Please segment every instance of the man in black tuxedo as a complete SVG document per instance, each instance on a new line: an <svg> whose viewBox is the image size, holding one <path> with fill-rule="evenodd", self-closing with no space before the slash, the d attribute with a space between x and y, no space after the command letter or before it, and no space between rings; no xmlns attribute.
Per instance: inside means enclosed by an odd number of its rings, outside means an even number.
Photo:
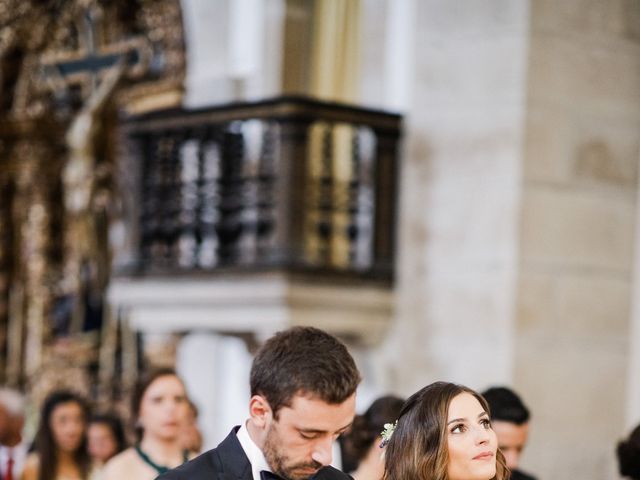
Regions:
<svg viewBox="0 0 640 480"><path fill-rule="evenodd" d="M493 387L482 393L490 408L491 414L492 427L496 434L498 441L498 445L504 456L508 467L511 471L510 480L536 480L534 477L518 469L521 454L526 444L528 438L530 414L528 409L517 394L511 389L504 387Z"/></svg>
<svg viewBox="0 0 640 480"><path fill-rule="evenodd" d="M332 460L332 446L337 437L351 426L355 411L355 394L360 378L355 362L343 344L327 333L311 327L295 327L278 333L267 341L254 358L250 374L251 398L249 404L249 419L242 425L237 427L214 449L161 476L156 480L268 480L275 479L294 480L321 479L334 480L349 479L349 476L329 466Z"/></svg>

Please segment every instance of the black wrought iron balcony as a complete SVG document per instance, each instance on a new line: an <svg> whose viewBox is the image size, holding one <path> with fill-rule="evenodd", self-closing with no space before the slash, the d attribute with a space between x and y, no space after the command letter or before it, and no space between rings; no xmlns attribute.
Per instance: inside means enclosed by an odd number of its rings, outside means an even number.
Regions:
<svg viewBox="0 0 640 480"><path fill-rule="evenodd" d="M281 97L253 103L236 103L199 110L169 110L126 119L123 131L130 146L124 166L135 180L132 187L138 191L138 236L133 272L146 275L158 273L279 270L358 277L390 281L393 275L396 217L398 158L401 117L391 113L298 97Z"/></svg>

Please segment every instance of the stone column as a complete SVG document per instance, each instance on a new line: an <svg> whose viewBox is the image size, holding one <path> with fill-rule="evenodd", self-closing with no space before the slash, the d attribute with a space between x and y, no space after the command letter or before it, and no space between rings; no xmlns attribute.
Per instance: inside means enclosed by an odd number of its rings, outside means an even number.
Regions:
<svg viewBox="0 0 640 480"><path fill-rule="evenodd" d="M515 383L533 409L532 437L526 460L541 478L570 479L617 478L614 455L616 441L623 435L627 376L637 182L640 121L640 9L628 1L592 2L573 0L569 2L531 2L531 29L527 85L528 91L521 226L520 255L521 272L518 287L518 313L516 318Z"/></svg>
<svg viewBox="0 0 640 480"><path fill-rule="evenodd" d="M183 102L186 107L194 108L237 100L259 99L279 94L281 90L281 56L285 6L284 0L182 0L181 4L185 26L185 37L187 48L187 75L185 80L186 94Z"/></svg>
<svg viewBox="0 0 640 480"><path fill-rule="evenodd" d="M242 423L248 416L248 408L250 396L249 387L249 374L252 358L243 341L237 338L202 332L195 332L187 335L182 339L178 347L176 369L184 381L191 399L199 410L198 424L203 435L203 451L213 448L226 437L233 427Z"/></svg>
<svg viewBox="0 0 640 480"><path fill-rule="evenodd" d="M406 395L435 380L451 380L481 389L495 382L505 383L512 378L513 322L518 261L518 233L521 166L524 131L528 29L528 1L462 2L418 1L407 28L415 28L414 82L411 93L412 103L407 113L405 153L403 160L398 288L395 331L386 350L391 358L391 374L399 390Z"/></svg>

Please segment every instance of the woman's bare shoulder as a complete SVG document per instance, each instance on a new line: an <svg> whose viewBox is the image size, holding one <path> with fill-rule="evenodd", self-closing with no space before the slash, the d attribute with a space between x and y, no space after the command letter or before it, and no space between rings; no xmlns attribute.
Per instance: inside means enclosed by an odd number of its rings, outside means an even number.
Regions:
<svg viewBox="0 0 640 480"><path fill-rule="evenodd" d="M108 461L105 465L101 476L102 480L118 480L127 477L126 473L131 473L133 469L138 468L141 464L140 458L133 448L129 448L118 454Z"/></svg>
<svg viewBox="0 0 640 480"><path fill-rule="evenodd" d="M26 458L23 470L21 477L21 480L36 480L38 476L38 472L40 463L39 456L35 453L31 453Z"/></svg>

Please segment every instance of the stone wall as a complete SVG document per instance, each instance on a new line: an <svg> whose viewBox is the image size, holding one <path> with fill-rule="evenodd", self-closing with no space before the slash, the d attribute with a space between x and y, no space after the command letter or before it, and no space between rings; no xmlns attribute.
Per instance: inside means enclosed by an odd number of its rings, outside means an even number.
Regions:
<svg viewBox="0 0 640 480"><path fill-rule="evenodd" d="M531 38L529 56L526 136L520 240L520 271L515 343L515 383L535 409L535 420L527 460L542 478L616 478L614 445L624 432L630 315L640 122L640 8L638 2L599 2L575 0L570 2L535 1L531 5Z"/></svg>
<svg viewBox="0 0 640 480"><path fill-rule="evenodd" d="M406 394L436 379L454 380L479 389L498 383L513 384L533 410L532 436L522 466L543 478L559 480L616 478L614 445L640 417L640 377L640 354L632 355L640 346L640 304L632 317L633 299L640 295L634 264L640 142L640 3L632 1L547 0L470 2L425 0L415 2L416 15L407 27L415 31L413 82L407 114L402 184L399 275L395 326L384 347L389 385Z"/></svg>
<svg viewBox="0 0 640 480"><path fill-rule="evenodd" d="M510 381L512 374L512 325L517 267L517 241L525 102L526 54L528 26L527 1L464 3L460 2L416 1L414 78L411 106L407 113L406 151L403 160L399 275L396 328L387 350L398 370L394 375L400 388L408 393L434 380L445 379L464 383L477 388ZM408 364L418 368L403 368Z"/></svg>

